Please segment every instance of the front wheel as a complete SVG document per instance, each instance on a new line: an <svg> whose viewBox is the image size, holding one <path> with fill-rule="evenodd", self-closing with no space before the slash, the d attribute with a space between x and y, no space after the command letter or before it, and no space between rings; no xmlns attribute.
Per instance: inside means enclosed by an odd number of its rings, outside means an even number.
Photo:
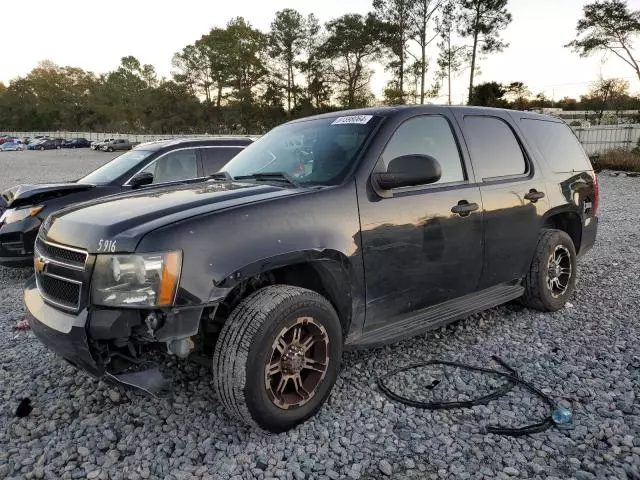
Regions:
<svg viewBox="0 0 640 480"><path fill-rule="evenodd" d="M115 150L111 147L110 147L106 150L109 152L113 152Z"/></svg>
<svg viewBox="0 0 640 480"><path fill-rule="evenodd" d="M39 149L40 151L44 151L46 149L44 147L40 147Z"/></svg>
<svg viewBox="0 0 640 480"><path fill-rule="evenodd" d="M340 369L342 350L342 330L337 314L329 301L318 293L298 287L283 285L276 285L263 288L249 296L238 305L223 327L215 347L213 359L214 383L218 398L230 413L245 422L273 432L285 431L312 416L319 410L329 395Z"/></svg>
<svg viewBox="0 0 640 480"><path fill-rule="evenodd" d="M525 293L522 298L522 303L526 306L544 311L556 311L562 308L575 290L576 274L576 254L573 242L567 233L553 229L545 229L541 233L530 269L524 280Z"/></svg>

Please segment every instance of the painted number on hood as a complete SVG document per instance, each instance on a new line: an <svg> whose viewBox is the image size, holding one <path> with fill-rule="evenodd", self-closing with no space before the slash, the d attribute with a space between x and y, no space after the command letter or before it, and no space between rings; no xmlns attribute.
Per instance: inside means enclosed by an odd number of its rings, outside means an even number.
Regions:
<svg viewBox="0 0 640 480"><path fill-rule="evenodd" d="M116 240L106 240L100 239L98 245L97 252L115 252L116 250Z"/></svg>

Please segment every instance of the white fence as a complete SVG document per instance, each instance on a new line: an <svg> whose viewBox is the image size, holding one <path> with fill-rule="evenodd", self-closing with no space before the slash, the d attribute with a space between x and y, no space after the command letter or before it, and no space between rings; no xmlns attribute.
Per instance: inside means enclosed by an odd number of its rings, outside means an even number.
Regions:
<svg viewBox="0 0 640 480"><path fill-rule="evenodd" d="M640 124L630 124L628 125L614 125L583 127L572 127L588 155L597 155L613 149L631 150L639 146L640 136ZM189 135L177 134L160 134L150 135L126 134L102 132L82 132L51 131L47 132L0 132L0 134L21 137L48 136L54 138L63 138L67 139L78 138L85 138L91 141L113 138L118 139L127 139L133 143L175 138L205 138L217 135L193 134Z"/></svg>
<svg viewBox="0 0 640 480"><path fill-rule="evenodd" d="M70 132L66 131L24 132L7 131L5 132L0 132L0 135L8 135L20 138L26 137L47 136L45 137L70 139L79 138L84 138L90 141L109 139L127 139L133 143L140 143L149 141L162 140L176 138L200 138L230 136L228 135L218 135L196 134L182 135L184 134L134 134L101 132Z"/></svg>
<svg viewBox="0 0 640 480"><path fill-rule="evenodd" d="M639 146L640 136L640 124L631 124L627 125L609 125L586 127L588 128L576 127L573 128L588 155L598 155L610 150L616 149L631 150Z"/></svg>

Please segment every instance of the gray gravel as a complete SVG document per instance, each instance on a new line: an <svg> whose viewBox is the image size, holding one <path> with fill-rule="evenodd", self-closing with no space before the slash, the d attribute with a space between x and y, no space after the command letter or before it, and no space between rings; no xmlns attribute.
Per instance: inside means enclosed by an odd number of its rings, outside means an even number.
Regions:
<svg viewBox="0 0 640 480"><path fill-rule="evenodd" d="M54 182L71 181L83 176L112 159L118 156L123 152L109 152L94 151L87 148L81 149L66 149L39 151L29 150L21 152L0 152L0 191L18 184L25 183Z"/></svg>
<svg viewBox="0 0 640 480"><path fill-rule="evenodd" d="M30 273L0 268L0 478L91 478L246 479L250 478L315 479L427 478L431 479L512 478L640 478L640 322L640 227L638 218L640 179L600 175L602 196L600 236L596 248L580 262L578 290L568 309L548 315L513 305L496 308L418 338L372 351L345 354L343 371L327 404L315 418L287 433L271 436L229 419L213 396L209 371L177 361L167 368L177 384L177 393L171 401L150 399L111 387L76 370L41 346L31 332L16 333L11 329L22 317L21 285ZM499 354L519 370L521 374L573 410L574 420L570 427L519 438L483 434L485 424L515 425L538 419L546 412L538 400L520 389L489 405L450 411L422 411L391 402L376 391L376 373L416 361L439 358L492 366L490 355ZM407 394L448 397L456 390L470 396L501 382L497 378L479 377L453 369L432 368L393 380ZM89 162L66 155L41 173L20 173L24 180L50 180L49 172L62 176ZM14 418L15 407L24 396L33 399L34 411L25 419ZM432 391L419 388L442 380Z"/></svg>

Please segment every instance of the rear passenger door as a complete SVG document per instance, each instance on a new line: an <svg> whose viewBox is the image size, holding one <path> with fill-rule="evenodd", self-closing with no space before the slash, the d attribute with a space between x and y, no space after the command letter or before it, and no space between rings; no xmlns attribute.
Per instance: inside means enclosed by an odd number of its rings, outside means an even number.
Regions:
<svg viewBox="0 0 640 480"><path fill-rule="evenodd" d="M245 148L241 146L214 146L210 147L202 147L201 150L202 165L204 176L208 176L218 172L223 166Z"/></svg>
<svg viewBox="0 0 640 480"><path fill-rule="evenodd" d="M547 209L546 187L542 172L536 168L531 157L527 152L513 125L511 118L505 113L497 111L486 114L479 114L470 109L456 111L456 117L463 131L476 179L479 185L484 209L483 223L484 249L482 274L479 289L522 278L528 270L538 238L542 216Z"/></svg>

